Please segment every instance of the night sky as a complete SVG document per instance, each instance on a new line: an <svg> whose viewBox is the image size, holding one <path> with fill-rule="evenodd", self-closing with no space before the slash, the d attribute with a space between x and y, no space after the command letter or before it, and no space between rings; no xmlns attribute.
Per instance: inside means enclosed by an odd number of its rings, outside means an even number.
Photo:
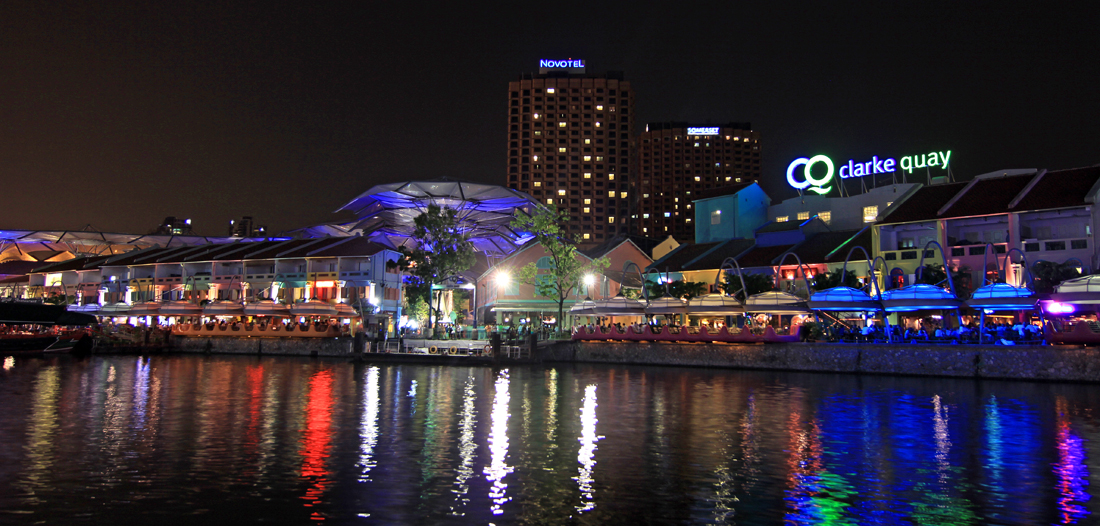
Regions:
<svg viewBox="0 0 1100 526"><path fill-rule="evenodd" d="M749 122L762 134L764 187L775 200L791 196L782 174L791 159L824 152L838 162L950 149L954 175L960 179L1003 168L1068 168L1100 163L1100 11L1090 2L1013 4L917 3L630 2L617 5L588 2L457 3L361 2L342 7L322 2L282 6L272 2L0 2L0 175L4 184L0 229L93 229L145 233L168 215L193 218L198 234L225 235L229 219L249 214L275 231L336 219L332 212L376 183L444 177L499 184L506 180L507 82L536 69L538 58L583 58L590 72L623 71L636 93L636 134L650 121Z"/></svg>

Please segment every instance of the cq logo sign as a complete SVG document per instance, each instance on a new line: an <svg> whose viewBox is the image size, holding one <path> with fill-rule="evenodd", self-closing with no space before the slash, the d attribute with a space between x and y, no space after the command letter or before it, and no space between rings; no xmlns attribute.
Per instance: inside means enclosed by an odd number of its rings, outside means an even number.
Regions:
<svg viewBox="0 0 1100 526"><path fill-rule="evenodd" d="M797 158L787 167L787 180L790 185L799 190L807 190L822 195L830 192L832 187L828 184L834 179L834 165L830 158L824 155L816 155L810 158ZM812 173L814 166L819 163L824 165L826 171L823 176L815 178ZM801 180L799 180L797 171L801 167Z"/></svg>

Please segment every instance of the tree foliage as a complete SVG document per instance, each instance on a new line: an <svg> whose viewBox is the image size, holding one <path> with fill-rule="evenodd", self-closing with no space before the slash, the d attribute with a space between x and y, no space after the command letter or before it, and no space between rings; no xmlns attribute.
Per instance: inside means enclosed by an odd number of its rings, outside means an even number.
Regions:
<svg viewBox="0 0 1100 526"><path fill-rule="evenodd" d="M842 286L857 289L861 287L859 280L853 271L849 270L845 272L843 269L837 269L831 272L820 273L814 276L811 281L814 290L818 291ZM844 280L840 279L843 272Z"/></svg>
<svg viewBox="0 0 1100 526"><path fill-rule="evenodd" d="M568 297L581 289L585 274L600 274L609 266L607 258L591 260L579 253L574 242L568 239L562 226L569 218L565 211L559 212L554 204L537 208L531 217L518 213L511 223L511 228L532 234L551 261L548 269L538 269L536 263L530 263L519 269L516 279L520 282L534 286L537 295L552 299L558 303L558 327L561 327L564 313L564 304Z"/></svg>
<svg viewBox="0 0 1100 526"><path fill-rule="evenodd" d="M1078 268L1079 263L1073 262L1055 263L1047 261L1038 261L1030 268L1034 277L1034 287L1036 292L1041 293L1053 293L1056 287L1064 281L1076 278L1082 275Z"/></svg>
<svg viewBox="0 0 1100 526"><path fill-rule="evenodd" d="M672 297L688 301L696 297L702 296L707 290L707 283L703 282L687 282L683 280L678 280L667 283L667 295L666 292L666 285L648 281L646 283L650 299L656 299L668 295Z"/></svg>
<svg viewBox="0 0 1100 526"><path fill-rule="evenodd" d="M744 302L748 296L765 292L770 291L775 289L775 282L773 277L768 275L755 273L742 275L745 285L743 291L741 281L734 272L726 271L724 281L721 285L724 292L731 295L735 296L739 301Z"/></svg>
<svg viewBox="0 0 1100 526"><path fill-rule="evenodd" d="M462 230L459 223L457 210L431 204L426 211L414 219L414 235L418 242L417 248L411 250L406 247L400 247L401 256L396 262L397 268L418 279L420 283L427 286L429 317L438 319L438 303L434 308L431 304L431 286L451 278L473 266L476 261L473 246L467 233Z"/></svg>

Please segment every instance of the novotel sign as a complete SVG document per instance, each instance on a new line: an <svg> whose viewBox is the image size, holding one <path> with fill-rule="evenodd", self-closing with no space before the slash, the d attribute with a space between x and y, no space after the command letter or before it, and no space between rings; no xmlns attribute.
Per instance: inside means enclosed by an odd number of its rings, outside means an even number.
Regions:
<svg viewBox="0 0 1100 526"><path fill-rule="evenodd" d="M583 68L585 67L584 60L580 59L552 60L553 59L540 59L539 63L539 67L545 69L572 69Z"/></svg>
<svg viewBox="0 0 1100 526"><path fill-rule="evenodd" d="M899 168L909 173L918 168L938 167L947 170L951 154L949 150L940 152L936 151L925 154L912 155L901 157L900 162L892 158L879 158L873 155L870 160L859 162L850 160L837 171L832 160L824 155L816 155L812 157L795 159L787 168L787 181L791 187L816 193L822 195L831 191L834 174L838 174L841 179L858 178L871 175L895 172Z"/></svg>
<svg viewBox="0 0 1100 526"><path fill-rule="evenodd" d="M698 135L702 136L717 135L720 133L720 127L687 127L687 135Z"/></svg>

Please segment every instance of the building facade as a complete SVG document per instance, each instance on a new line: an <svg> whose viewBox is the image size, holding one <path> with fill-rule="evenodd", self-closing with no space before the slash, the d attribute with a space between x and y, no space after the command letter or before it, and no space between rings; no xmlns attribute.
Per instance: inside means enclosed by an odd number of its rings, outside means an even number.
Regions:
<svg viewBox="0 0 1100 526"><path fill-rule="evenodd" d="M609 240L619 233L627 233L633 198L631 184L631 143L634 109L634 92L621 73L608 73L602 76L586 75L583 67L565 69L544 68L537 74L525 74L518 80L509 83L508 163L507 168L508 187L529 194L541 203L555 205L569 214L568 232L586 244L597 244Z"/></svg>
<svg viewBox="0 0 1100 526"><path fill-rule="evenodd" d="M750 123L731 123L720 125L669 122L649 124L637 140L637 167L635 178L638 195L637 216L634 221L635 234L658 238L669 235L683 242L693 241L696 234L695 215L692 209L692 201L709 196L716 189L742 183L758 182L761 175L761 158L760 133L752 131Z"/></svg>

